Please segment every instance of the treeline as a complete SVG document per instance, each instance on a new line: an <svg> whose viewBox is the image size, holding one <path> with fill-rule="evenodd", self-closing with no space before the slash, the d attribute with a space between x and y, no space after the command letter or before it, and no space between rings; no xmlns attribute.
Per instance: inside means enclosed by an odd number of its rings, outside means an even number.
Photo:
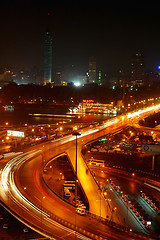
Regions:
<svg viewBox="0 0 160 240"><path fill-rule="evenodd" d="M135 101L151 97L155 97L160 96L160 87L148 88L144 87L137 89L132 90L132 91L128 88L121 88L111 89L105 86L99 86L96 84L87 85L82 87L66 86L59 86L51 87L50 85L42 86L32 84L24 85L18 85L13 82L4 86L0 91L0 100L1 104L18 103L32 101L39 103L76 103L80 102L84 99L92 99L96 102L108 103L112 101L125 100L123 101L127 103L131 101Z"/></svg>

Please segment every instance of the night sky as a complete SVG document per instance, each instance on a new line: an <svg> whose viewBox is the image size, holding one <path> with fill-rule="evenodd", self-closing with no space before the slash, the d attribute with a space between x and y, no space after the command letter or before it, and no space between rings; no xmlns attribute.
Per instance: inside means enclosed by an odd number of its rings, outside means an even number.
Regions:
<svg viewBox="0 0 160 240"><path fill-rule="evenodd" d="M44 1L40 3L37 1L6 1L1 3L0 12L0 29L1 33L0 42L0 66L6 66L10 65L29 69L35 66L39 69L43 69L43 45L45 32L48 24L47 13L50 12L50 29L54 36L53 45L53 63L54 67L62 66L66 69L73 65L78 69L79 73L84 74L88 69L88 58L93 55L96 56L98 68L103 70L107 73L120 69L129 70L131 55L137 51L144 53L146 61L146 70L156 70L157 65L160 64L160 28L159 30L160 20L159 5L151 5L143 1L141 4L129 1L128 5L125 4L114 1L108 5L108 1L85 2L81 3L69 1Z"/></svg>

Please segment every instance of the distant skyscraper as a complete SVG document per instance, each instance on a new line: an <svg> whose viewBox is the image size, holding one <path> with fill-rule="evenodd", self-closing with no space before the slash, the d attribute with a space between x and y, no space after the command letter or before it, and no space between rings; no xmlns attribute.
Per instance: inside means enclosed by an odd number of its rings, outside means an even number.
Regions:
<svg viewBox="0 0 160 240"><path fill-rule="evenodd" d="M130 78L132 86L133 85L142 86L144 83L145 70L144 67L144 56L142 54L136 53L136 54L132 56L131 63L131 74Z"/></svg>
<svg viewBox="0 0 160 240"><path fill-rule="evenodd" d="M89 58L89 83L96 83L96 58L92 56L92 57Z"/></svg>
<svg viewBox="0 0 160 240"><path fill-rule="evenodd" d="M102 71L100 69L98 72L98 85L102 85Z"/></svg>
<svg viewBox="0 0 160 240"><path fill-rule="evenodd" d="M58 67L54 69L53 79L54 85L59 86L60 86L62 81L63 81L63 68L62 67Z"/></svg>
<svg viewBox="0 0 160 240"><path fill-rule="evenodd" d="M53 59L52 52L52 44L53 38L50 32L48 30L46 33L44 47L44 84L51 83L52 81L52 57Z"/></svg>

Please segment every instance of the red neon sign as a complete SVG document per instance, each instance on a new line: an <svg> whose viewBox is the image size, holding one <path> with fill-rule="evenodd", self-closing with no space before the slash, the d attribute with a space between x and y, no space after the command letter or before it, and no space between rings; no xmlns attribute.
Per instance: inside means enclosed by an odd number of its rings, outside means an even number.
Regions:
<svg viewBox="0 0 160 240"><path fill-rule="evenodd" d="M85 99L84 98L83 103L94 103L94 100L89 99Z"/></svg>

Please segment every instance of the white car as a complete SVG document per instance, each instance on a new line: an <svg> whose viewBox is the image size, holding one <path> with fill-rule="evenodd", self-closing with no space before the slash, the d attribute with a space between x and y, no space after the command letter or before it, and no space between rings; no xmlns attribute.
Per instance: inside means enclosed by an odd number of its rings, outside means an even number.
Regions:
<svg viewBox="0 0 160 240"><path fill-rule="evenodd" d="M76 214L77 213L81 215L85 215L86 213L85 214L85 209L83 208L78 207L76 210Z"/></svg>

